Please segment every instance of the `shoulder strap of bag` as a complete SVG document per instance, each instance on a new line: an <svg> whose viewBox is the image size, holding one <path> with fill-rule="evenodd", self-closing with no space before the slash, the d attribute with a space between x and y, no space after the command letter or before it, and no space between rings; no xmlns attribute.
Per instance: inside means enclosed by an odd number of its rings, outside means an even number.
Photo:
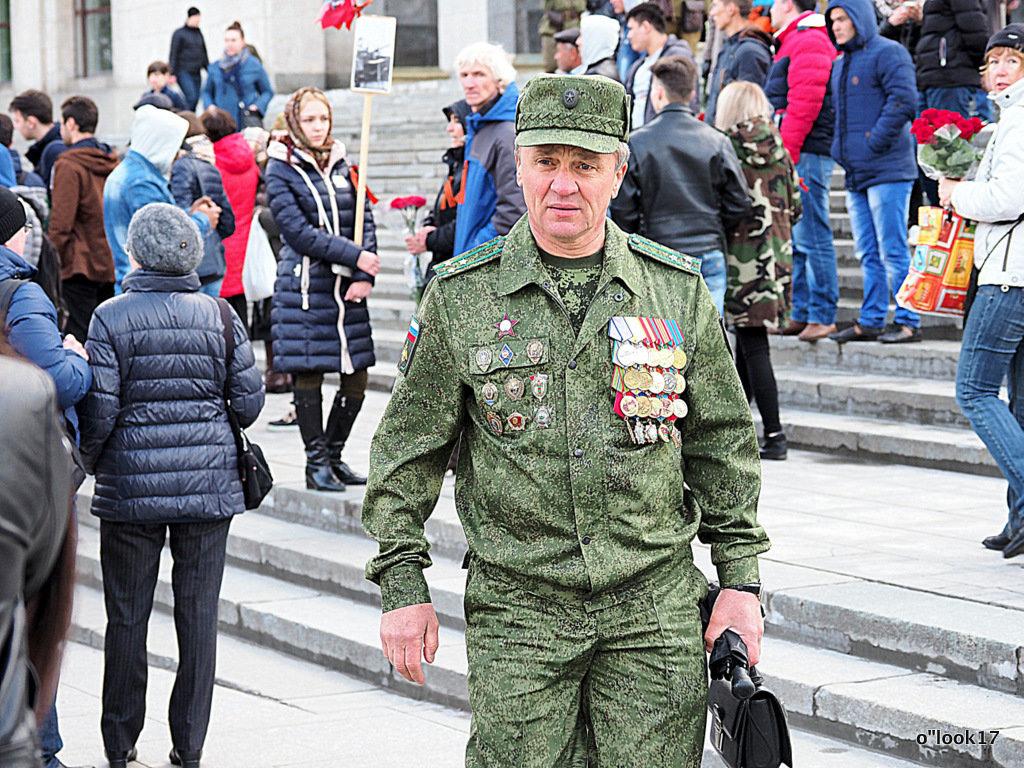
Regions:
<svg viewBox="0 0 1024 768"><path fill-rule="evenodd" d="M0 282L0 328L6 329L7 325L7 316L10 304L13 299L13 295L21 286L29 281L25 279L11 278L7 278Z"/></svg>
<svg viewBox="0 0 1024 768"><path fill-rule="evenodd" d="M228 378L230 374L230 367L233 361L235 345L233 335L233 327L232 310L230 305L224 298L216 298L221 318L222 326L222 332L226 346L226 353L225 357L226 367L226 375L224 385L224 399L230 402L230 397L228 391ZM232 415L231 408L228 407L229 419Z"/></svg>

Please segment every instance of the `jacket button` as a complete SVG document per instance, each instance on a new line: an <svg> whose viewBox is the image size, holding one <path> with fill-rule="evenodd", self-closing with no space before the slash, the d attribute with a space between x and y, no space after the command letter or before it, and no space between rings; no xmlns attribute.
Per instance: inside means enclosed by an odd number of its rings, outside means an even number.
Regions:
<svg viewBox="0 0 1024 768"><path fill-rule="evenodd" d="M621 302L625 299L622 293L616 293L613 297L613 299L617 302Z"/></svg>
<svg viewBox="0 0 1024 768"><path fill-rule="evenodd" d="M580 448L576 448L573 452L574 457L578 458L582 458L584 454L584 451Z"/></svg>
<svg viewBox="0 0 1024 768"><path fill-rule="evenodd" d="M591 542L591 537L587 536L583 536L581 540L583 545L589 545Z"/></svg>
<svg viewBox="0 0 1024 768"><path fill-rule="evenodd" d="M571 360L568 364L568 368L571 370L575 370L577 366L577 362L575 360Z"/></svg>

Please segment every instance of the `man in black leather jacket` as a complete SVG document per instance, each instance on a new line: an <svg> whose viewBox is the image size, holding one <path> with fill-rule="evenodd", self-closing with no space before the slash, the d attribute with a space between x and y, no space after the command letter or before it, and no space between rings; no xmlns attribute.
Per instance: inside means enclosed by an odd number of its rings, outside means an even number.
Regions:
<svg viewBox="0 0 1024 768"><path fill-rule="evenodd" d="M751 200L739 161L727 137L696 118L687 104L693 96L697 79L697 66L686 57L664 57L654 64L651 97L658 112L653 120L632 133L629 142L631 152L627 172L618 195L611 202L610 210L613 221L627 232L637 233L684 253L703 258L701 271L721 314L724 299L726 231L750 211Z"/></svg>

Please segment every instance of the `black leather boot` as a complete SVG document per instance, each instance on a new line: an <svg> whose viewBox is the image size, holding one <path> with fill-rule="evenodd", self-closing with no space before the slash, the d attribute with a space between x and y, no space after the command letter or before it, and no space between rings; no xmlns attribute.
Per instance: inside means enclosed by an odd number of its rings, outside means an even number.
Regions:
<svg viewBox="0 0 1024 768"><path fill-rule="evenodd" d="M320 389L295 389L294 394L296 409L296 416L306 453L306 465L305 474L307 489L322 491L345 491L345 485L339 481L331 470L327 454L327 448L322 419L322 394Z"/></svg>
<svg viewBox="0 0 1024 768"><path fill-rule="evenodd" d="M169 757L170 762L174 765L184 768L200 768L201 750L193 752L178 751L177 748L172 748Z"/></svg>
<svg viewBox="0 0 1024 768"><path fill-rule="evenodd" d="M340 391L336 395L327 422L326 432L327 448L327 454L331 469L339 480L348 485L366 485L367 478L356 474L341 458L341 453L350 434L355 420L363 404L363 399L345 398Z"/></svg>

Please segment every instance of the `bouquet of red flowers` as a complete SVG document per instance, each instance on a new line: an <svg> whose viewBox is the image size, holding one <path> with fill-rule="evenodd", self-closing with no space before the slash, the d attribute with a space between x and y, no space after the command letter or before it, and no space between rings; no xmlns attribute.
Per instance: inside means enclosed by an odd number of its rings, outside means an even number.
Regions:
<svg viewBox="0 0 1024 768"><path fill-rule="evenodd" d="M390 204L391 209L397 211L402 215L409 235L415 235L418 212L426 203L426 198L414 194L412 196L394 198ZM421 297L425 282L418 254L408 254L405 265L404 271L409 284L411 297L418 302Z"/></svg>
<svg viewBox="0 0 1024 768"><path fill-rule="evenodd" d="M935 109L927 109L912 123L911 132L918 142L918 163L928 177L937 180L942 178L959 179L972 179L976 171L983 151L972 146L968 140L982 129L984 123L978 118L965 118L957 112Z"/></svg>

